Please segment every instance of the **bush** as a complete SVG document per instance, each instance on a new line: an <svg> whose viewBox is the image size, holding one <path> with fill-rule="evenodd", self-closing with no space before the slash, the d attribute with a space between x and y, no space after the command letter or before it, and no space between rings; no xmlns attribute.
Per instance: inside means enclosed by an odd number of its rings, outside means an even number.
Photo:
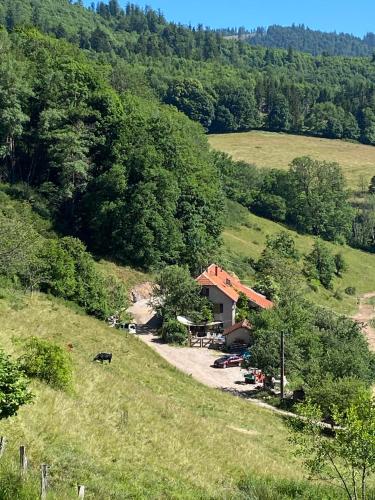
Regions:
<svg viewBox="0 0 375 500"><path fill-rule="evenodd" d="M313 404L317 404L320 408L325 418L329 420L332 416L332 408L334 404L340 411L344 411L362 395L371 393L368 387L363 381L353 377L345 377L336 379L332 377L328 377L324 379L320 379L319 382L306 390L306 394Z"/></svg>
<svg viewBox="0 0 375 500"><path fill-rule="evenodd" d="M31 401L32 395L28 389L28 382L17 363L13 362L3 351L0 351L0 419L11 417L16 414L20 406L26 404Z"/></svg>
<svg viewBox="0 0 375 500"><path fill-rule="evenodd" d="M287 211L286 202L282 197L275 195L267 193L260 192L257 196L253 202L250 207L251 211L260 216L268 218L275 221L281 222L285 221Z"/></svg>
<svg viewBox="0 0 375 500"><path fill-rule="evenodd" d="M333 295L333 297L337 300L342 301L343 299L343 295L341 290L340 289L336 289Z"/></svg>
<svg viewBox="0 0 375 500"><path fill-rule="evenodd" d="M284 230L272 236L268 235L266 239L266 247L272 251L276 252L282 257L291 259L297 262L300 258L300 255L296 248L294 238Z"/></svg>
<svg viewBox="0 0 375 500"><path fill-rule="evenodd" d="M170 343L174 343L182 345L187 341L188 336L188 332L187 328L176 320L170 319L165 321L160 331L161 337L165 342Z"/></svg>
<svg viewBox="0 0 375 500"><path fill-rule="evenodd" d="M342 275L348 268L348 266L341 252L338 252L334 257L335 264L336 270L336 274L338 277L342 277Z"/></svg>
<svg viewBox="0 0 375 500"><path fill-rule="evenodd" d="M348 287L345 289L345 293L348 295L352 296L356 295L356 288L354 287Z"/></svg>
<svg viewBox="0 0 375 500"><path fill-rule="evenodd" d="M319 290L319 284L320 284L319 280L317 280L311 279L308 283L308 284L310 288L313 292L318 292Z"/></svg>
<svg viewBox="0 0 375 500"><path fill-rule="evenodd" d="M72 387L72 379L73 373L71 360L68 353L63 350L60 346L45 340L34 337L31 337L21 342L25 351L23 355L19 358L20 367L29 377L33 377L45 382L55 388L69 391Z"/></svg>
<svg viewBox="0 0 375 500"><path fill-rule="evenodd" d="M99 318L104 319L116 311L126 307L127 300L123 285L113 276L104 276L97 270L94 260L80 240L70 237L65 237L58 240L50 240L46 243L43 258L48 264L47 273L48 277L42 289L43 291L68 300L72 300L85 309L86 312Z"/></svg>

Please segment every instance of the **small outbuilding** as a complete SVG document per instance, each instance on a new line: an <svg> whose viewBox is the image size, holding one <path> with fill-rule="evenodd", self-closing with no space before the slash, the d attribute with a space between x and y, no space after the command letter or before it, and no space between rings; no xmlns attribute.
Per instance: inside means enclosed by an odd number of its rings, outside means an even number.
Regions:
<svg viewBox="0 0 375 500"><path fill-rule="evenodd" d="M248 346L251 341L251 325L248 320L244 320L233 325L224 330L225 344L228 348L236 344L242 344Z"/></svg>

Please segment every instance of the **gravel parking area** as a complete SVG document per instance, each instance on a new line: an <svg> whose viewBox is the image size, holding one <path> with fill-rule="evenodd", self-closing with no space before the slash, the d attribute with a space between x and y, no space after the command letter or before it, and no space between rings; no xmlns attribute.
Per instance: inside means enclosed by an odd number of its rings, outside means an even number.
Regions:
<svg viewBox="0 0 375 500"><path fill-rule="evenodd" d="M215 359L224 355L221 352L206 348L199 348L177 347L166 344L160 343L159 338L151 333L139 334L140 339L152 347L161 356L177 368L191 376L198 381L208 386L222 389L230 391L235 391L247 393L254 391L254 385L244 384L244 374L247 372L239 367L231 367L223 369L219 368L213 368L212 366Z"/></svg>
<svg viewBox="0 0 375 500"><path fill-rule="evenodd" d="M284 416L288 416L295 417L295 414L278 409L260 400L251 398L255 390L257 389L255 385L244 383L244 374L247 372L239 367L232 367L224 369L216 368L212 366L216 358L223 356L222 352L206 348L201 348L177 347L162 343L159 338L153 332L154 316L154 312L149 305L149 300L145 299L137 301L127 310L133 317L138 326L137 337L155 350L161 357L181 371L191 376L197 381L210 387L226 391L247 398L252 403Z"/></svg>

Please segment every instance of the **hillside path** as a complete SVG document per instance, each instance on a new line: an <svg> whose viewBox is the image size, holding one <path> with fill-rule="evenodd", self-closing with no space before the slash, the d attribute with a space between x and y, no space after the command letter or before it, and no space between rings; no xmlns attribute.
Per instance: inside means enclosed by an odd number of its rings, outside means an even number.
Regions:
<svg viewBox="0 0 375 500"><path fill-rule="evenodd" d="M375 350L375 327L371 326L370 321L375 318L375 306L368 303L368 300L375 297L375 292L365 293L360 299L358 312L352 317L355 321L363 324L363 329L368 339L369 345L372 350Z"/></svg>

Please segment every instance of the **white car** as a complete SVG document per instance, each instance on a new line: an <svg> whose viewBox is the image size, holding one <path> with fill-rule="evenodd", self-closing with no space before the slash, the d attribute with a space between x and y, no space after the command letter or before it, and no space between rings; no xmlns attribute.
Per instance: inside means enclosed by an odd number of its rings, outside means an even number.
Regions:
<svg viewBox="0 0 375 500"><path fill-rule="evenodd" d="M118 328L122 330L126 330L129 333L136 334L137 332L137 325L134 323L120 323Z"/></svg>

